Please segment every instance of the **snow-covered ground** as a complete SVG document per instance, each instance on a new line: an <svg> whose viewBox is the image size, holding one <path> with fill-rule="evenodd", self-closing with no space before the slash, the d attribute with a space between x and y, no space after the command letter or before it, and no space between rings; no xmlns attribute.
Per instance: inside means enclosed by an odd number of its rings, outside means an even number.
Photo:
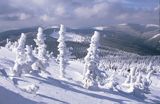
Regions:
<svg viewBox="0 0 160 104"><path fill-rule="evenodd" d="M160 34L157 34L155 35L148 40L151 40L155 39L160 36Z"/></svg>
<svg viewBox="0 0 160 104"><path fill-rule="evenodd" d="M80 42L80 43L83 42L88 42L90 38L86 36L78 35L80 34L70 33L66 33L65 41L66 40L67 41ZM51 38L52 37L57 39L59 36L60 35L56 32L54 32L51 34Z"/></svg>
<svg viewBox="0 0 160 104"><path fill-rule="evenodd" d="M65 78L63 79L59 77L59 68L58 64L53 60L55 59L49 60L49 65L46 70L50 73L43 73L42 75L36 76L38 75L25 74L20 77L9 77L10 71L10 67L13 67L15 58L15 53L12 52L6 48L1 47L0 52L0 104L159 104L160 102L160 75L155 75L151 77L152 81L152 85L150 87L151 93L149 94L145 94L145 97L137 97L127 93L115 91L108 90L107 88L103 87L93 90L89 90L82 87L82 80L83 68L84 66L82 62L76 60L72 61L69 61L69 65L67 67L65 71ZM120 78L122 77L118 75L116 76L119 77L119 80L124 81L124 78Z"/></svg>

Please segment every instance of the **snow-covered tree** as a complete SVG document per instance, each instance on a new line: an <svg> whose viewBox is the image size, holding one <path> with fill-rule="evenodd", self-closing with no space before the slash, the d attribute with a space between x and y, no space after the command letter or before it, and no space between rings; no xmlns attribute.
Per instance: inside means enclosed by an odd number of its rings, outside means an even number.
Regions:
<svg viewBox="0 0 160 104"><path fill-rule="evenodd" d="M136 85L142 86L142 75L140 71L139 71L138 75L136 79L135 84Z"/></svg>
<svg viewBox="0 0 160 104"><path fill-rule="evenodd" d="M37 58L33 55L33 51L31 46L26 45L25 51L26 49L26 62L33 63L36 59Z"/></svg>
<svg viewBox="0 0 160 104"><path fill-rule="evenodd" d="M25 48L26 38L26 34L22 33L21 32L21 36L19 40L18 41L18 47L16 47L20 50L24 49Z"/></svg>
<svg viewBox="0 0 160 104"><path fill-rule="evenodd" d="M15 63L13 69L12 67L13 76L20 76L22 73L22 67L24 63L25 59L25 49L26 35L23 33L22 32L20 39L18 41L18 45L16 49L16 58Z"/></svg>
<svg viewBox="0 0 160 104"><path fill-rule="evenodd" d="M86 88L93 87L97 87L98 83L98 81L102 80L100 79L104 77L101 76L101 72L98 68L99 62L98 50L99 44L100 35L99 32L95 31L93 37L92 35L90 46L87 50L88 52L85 58L84 57L85 62L84 71L84 78L83 83L84 81L84 87Z"/></svg>
<svg viewBox="0 0 160 104"><path fill-rule="evenodd" d="M11 68L12 74L11 76L17 76L17 77L21 76L22 73L21 66L18 62L17 60L16 60L14 65L12 69Z"/></svg>
<svg viewBox="0 0 160 104"><path fill-rule="evenodd" d="M152 82L150 78L154 71L155 70L150 70L150 72L148 72L148 73L143 79L143 83L142 81L143 85L143 88L144 92L149 92L149 86L150 86Z"/></svg>
<svg viewBox="0 0 160 104"><path fill-rule="evenodd" d="M66 61L66 51L65 36L65 32L66 30L64 25L60 25L59 36L58 40L57 41L59 42L58 47L59 55L57 57L58 62L59 60L60 74L63 79L64 75L64 71L66 66L67 61L66 63L67 59Z"/></svg>
<svg viewBox="0 0 160 104"><path fill-rule="evenodd" d="M26 62L27 66L26 67L26 71L28 71L30 73L34 74L38 74L42 72L42 71L46 73L49 73L45 70L46 68L46 64L45 64L40 60L38 59L34 56L33 51L31 46L26 45Z"/></svg>
<svg viewBox="0 0 160 104"><path fill-rule="evenodd" d="M5 47L9 49L10 49L11 45L12 47L12 42L8 40L10 39L7 38Z"/></svg>
<svg viewBox="0 0 160 104"><path fill-rule="evenodd" d="M26 38L26 34L22 33L20 39L18 41L18 45L16 51L16 55L18 59L16 60L20 61L17 63L23 63L21 62L25 60L25 48Z"/></svg>
<svg viewBox="0 0 160 104"><path fill-rule="evenodd" d="M153 70L153 62L149 62L149 65L147 65L146 70L148 72L150 72L150 70Z"/></svg>
<svg viewBox="0 0 160 104"><path fill-rule="evenodd" d="M11 48L10 46L11 51L16 52L17 52L18 42L16 41L12 43Z"/></svg>
<svg viewBox="0 0 160 104"><path fill-rule="evenodd" d="M136 68L132 66L130 68L130 72L127 77L124 83L122 84L125 85L129 85L134 83L136 79Z"/></svg>
<svg viewBox="0 0 160 104"><path fill-rule="evenodd" d="M46 49L45 38L43 32L43 30L40 26L38 29L37 38L33 40L37 43L35 44L39 47L37 48L38 50L38 59L42 61L46 61L47 60L46 53Z"/></svg>

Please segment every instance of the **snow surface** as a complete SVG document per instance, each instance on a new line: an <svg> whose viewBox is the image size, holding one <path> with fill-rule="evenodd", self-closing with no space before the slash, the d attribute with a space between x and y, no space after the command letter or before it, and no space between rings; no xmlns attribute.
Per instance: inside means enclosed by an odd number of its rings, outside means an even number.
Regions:
<svg viewBox="0 0 160 104"><path fill-rule="evenodd" d="M82 36L78 34L72 33L66 33L65 36L65 40L67 41L80 42L88 42L89 40L88 41L87 36ZM51 35L51 37L58 39L59 35L57 32L53 32Z"/></svg>
<svg viewBox="0 0 160 104"><path fill-rule="evenodd" d="M146 27L159 27L159 25L153 24L147 24Z"/></svg>
<svg viewBox="0 0 160 104"><path fill-rule="evenodd" d="M53 60L48 61L50 62L49 67L48 66L46 70L51 74L43 73L42 75L38 76L34 75L26 74L21 77L7 77L10 75L8 75L10 67L13 67L15 58L15 54L13 53L9 50L5 48L1 47L0 52L0 104L156 104L160 103L160 83L158 83L160 79L160 75L156 75L151 77L153 83L150 89L151 93L146 95L146 98L135 97L135 96L122 92L112 91L105 88L101 88L93 90L84 89L82 86L82 76L84 64L81 62L77 60L73 60L68 63L71 63L67 67L65 71L65 79L61 79L59 76L59 67L57 63ZM124 80L124 79L119 77L118 81L119 80L125 81Z"/></svg>
<svg viewBox="0 0 160 104"><path fill-rule="evenodd" d="M151 40L155 39L160 36L160 34L157 34L155 35L148 40Z"/></svg>
<svg viewBox="0 0 160 104"><path fill-rule="evenodd" d="M93 27L93 29L94 29L102 31L107 28L109 27L103 26L99 26L97 27Z"/></svg>

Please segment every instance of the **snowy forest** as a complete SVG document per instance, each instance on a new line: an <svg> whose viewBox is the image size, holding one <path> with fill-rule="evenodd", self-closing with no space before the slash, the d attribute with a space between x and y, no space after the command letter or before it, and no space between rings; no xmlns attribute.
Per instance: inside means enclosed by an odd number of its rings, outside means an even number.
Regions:
<svg viewBox="0 0 160 104"><path fill-rule="evenodd" d="M124 103L125 104L128 102L133 103L141 102L142 103L159 103L159 99L158 95L152 95L152 93L155 94L156 90L160 87L159 82L160 68L159 64L160 60L160 56L142 56L121 51L115 52L108 51L104 52L104 50L100 49L100 43L101 32L97 30L93 32L93 34L90 39L89 44L86 55L82 58L78 58L72 54L72 47L67 47L66 43L67 35L66 28L64 25L60 25L59 31L57 32L58 36L57 43L58 41L57 49L59 53L55 56L53 52L48 52L46 42L46 37L41 26L37 29L36 38L32 40L35 42L36 46L30 45L26 45L26 39L28 35L22 32L19 39L15 41L6 40L6 45L0 48L1 60L1 71L0 69L1 77L1 85L8 86L8 85L17 92L22 95L27 97L31 97L33 101L27 100L23 100L14 96L16 100L14 104L24 103L22 104L53 104L66 103L60 100L55 100L46 96L49 94L51 96L59 96L60 99L68 98L69 103L74 104L81 103L79 104L96 103L103 104L110 103L114 102L120 104ZM1 98L3 104L12 104L8 100L1 95L3 97ZM77 96L81 97L83 98L76 98L73 102L71 97L75 96L74 92L81 94ZM109 93L109 94L114 94L109 96L116 96L120 99L113 98L109 98L104 95ZM89 96L92 97L84 101L79 100L81 99L85 99L85 96ZM151 97L157 96L157 100L148 99ZM97 103L97 99L104 99L101 101ZM94 93L103 93L101 96ZM67 96L67 91L71 91ZM121 97L125 100L120 101ZM51 100L42 100L45 98ZM42 102L35 102L39 100ZM8 91L3 93L9 93ZM93 99L96 102L92 102ZM44 103L46 101L49 103ZM57 95L60 93L61 95Z"/></svg>
<svg viewBox="0 0 160 104"><path fill-rule="evenodd" d="M0 0L0 104L160 104L160 0Z"/></svg>

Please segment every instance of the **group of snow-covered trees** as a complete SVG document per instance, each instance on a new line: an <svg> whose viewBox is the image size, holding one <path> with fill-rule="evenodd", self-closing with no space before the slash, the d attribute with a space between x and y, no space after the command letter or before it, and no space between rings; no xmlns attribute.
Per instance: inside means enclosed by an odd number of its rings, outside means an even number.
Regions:
<svg viewBox="0 0 160 104"><path fill-rule="evenodd" d="M88 89L89 88L99 87L100 86L104 86L110 89L114 90L118 90L118 86L127 89L129 93L130 92L136 93L137 92L144 92L149 91L149 87L151 83L151 81L150 77L154 70L152 70L152 64L149 65L147 71L148 74L142 74L142 70L138 68L137 64L133 64L126 62L121 62L121 60L117 60L112 57L112 58L109 56L103 59L102 60L99 56L99 47L100 33L96 30L91 38L91 39L89 47L87 50L87 54L84 59L84 64L83 83L83 87ZM49 65L48 60L53 59L51 54L53 54L47 51L47 46L45 43L45 36L41 27L38 28L38 33L35 35L38 36L34 40L37 46L33 48L32 46L26 45L26 41L27 35L23 33L21 35L20 39L17 41L13 43L9 41L7 41L6 47L12 51L16 53L16 57L14 65L11 69L12 73L12 76L20 76L24 73L39 74L42 72L47 73L46 68ZM58 45L58 49L59 53L56 59L56 60L59 64L59 67L60 77L64 78L65 70L68 63L68 58L70 54L69 50L66 46L65 39L66 29L64 25L60 25L60 29L58 33L59 34L59 38L57 39ZM126 79L124 83L120 84L119 83L116 76L119 74L122 74ZM137 62L139 61L135 61L135 63ZM120 69L122 70L117 70Z"/></svg>
<svg viewBox="0 0 160 104"><path fill-rule="evenodd" d="M135 64L130 67L129 70L127 68L125 71L127 71L128 75L127 73L126 79L124 83L120 84L119 83L116 76L118 73L122 74L123 76L124 72L124 70L120 70L116 69L118 68L114 68L110 71L112 72L107 71L104 67L99 65L100 63L100 59L98 54L99 52L98 48L99 46L99 42L100 36L99 32L95 31L95 32L91 39L90 46L87 50L88 52L85 58L84 59L85 64L84 65L84 76L83 81L85 89L86 88L90 88L94 87L103 86L107 87L109 89L116 90L120 90L117 88L119 88L123 89L129 93L134 93L132 94L140 95L148 92L149 91L149 87L151 84L151 78L150 80L151 74L155 71L153 70L152 69L150 64L147 73L149 74L145 74L143 73L144 71L139 69ZM104 63L108 65L111 63ZM121 71L121 73L119 72Z"/></svg>
<svg viewBox="0 0 160 104"><path fill-rule="evenodd" d="M137 68L132 67L129 74L127 76L125 81L122 85L123 87L127 87L128 88L128 92L135 93L133 94L139 95L143 95L144 93L148 93L149 91L149 87L151 84L151 78L150 80L151 75L153 72L153 70L149 70L151 71L146 75L142 74L142 71L139 69L135 69Z"/></svg>
<svg viewBox="0 0 160 104"><path fill-rule="evenodd" d="M15 63L13 67L12 69L11 67L12 74L10 75L15 76L21 76L21 74L26 73L30 73L37 74L42 72L46 72L47 74L46 67L49 65L48 60L52 58L52 53L50 53L46 50L47 46L45 43L45 36L41 27L38 28L38 33L35 35L38 36L34 40L36 44L36 46L33 50L33 47L28 45L26 45L26 41L27 35L23 33L21 35L18 41L12 42L7 40L6 48L7 48L16 53L16 58ZM66 47L65 40L65 30L66 30L64 25L60 25L59 36L59 37L57 41L59 43L58 46L59 55L57 57L56 61L59 63L60 75L63 79L64 75L64 72L65 68L68 63L68 58L71 53L70 53L68 48Z"/></svg>
<svg viewBox="0 0 160 104"><path fill-rule="evenodd" d="M32 46L30 46L26 45L26 41L27 35L23 33L21 35L20 40L19 38L18 42L11 43L10 40L6 45L6 47L10 49L11 50L16 53L16 57L14 66L13 67L12 69L11 67L12 75L13 76L21 76L21 74L26 73L38 73L42 71L46 72L45 71L46 64L46 60L48 60L46 48L46 45L44 41L45 39L43 32L43 30L40 26L38 29L37 37L34 41L36 42L37 47L35 47L34 51Z"/></svg>

